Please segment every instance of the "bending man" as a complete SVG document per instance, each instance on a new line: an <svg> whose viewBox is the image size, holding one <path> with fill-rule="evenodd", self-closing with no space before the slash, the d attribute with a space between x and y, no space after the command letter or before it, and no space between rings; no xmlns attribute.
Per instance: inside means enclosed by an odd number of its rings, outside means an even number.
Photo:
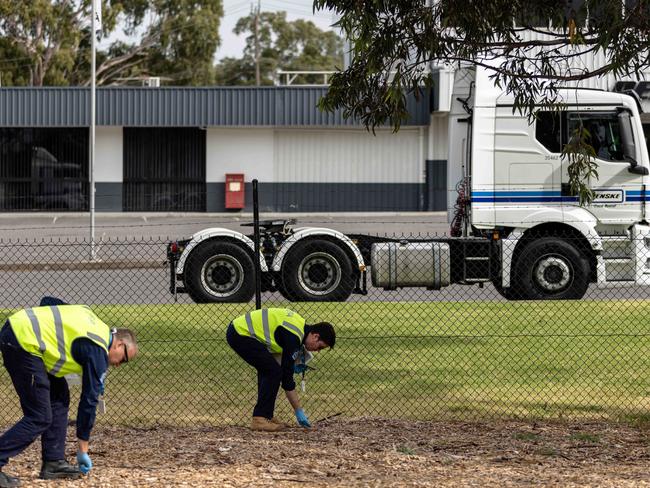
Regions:
<svg viewBox="0 0 650 488"><path fill-rule="evenodd" d="M334 348L336 337L333 326L329 323L323 322L308 326L301 316L288 309L271 308L253 311L232 321L227 330L227 342L238 355L258 371L258 399L254 408L251 429L263 431L279 431L287 426L274 418L275 401L281 384L294 411L299 424L308 429L311 425L300 403L293 377L295 363L303 347L308 351L315 352L328 347ZM273 355L281 355L280 365Z"/></svg>
<svg viewBox="0 0 650 488"><path fill-rule="evenodd" d="M98 318L87 306L66 304L55 299L42 303L56 303L50 306L41 306L20 311L10 317L0 331L0 351L19 398L24 417L0 437L0 488L19 487L19 480L2 472L2 468L10 458L16 456L41 435L42 463L40 479L74 479L90 471L92 464L88 451L90 433L94 424L96 408L108 366L118 366L131 360L139 353L134 334L129 329L112 329ZM78 467L67 462L65 456L69 403L69 390L64 374L82 374L82 389L77 418L78 449L77 454Z"/></svg>

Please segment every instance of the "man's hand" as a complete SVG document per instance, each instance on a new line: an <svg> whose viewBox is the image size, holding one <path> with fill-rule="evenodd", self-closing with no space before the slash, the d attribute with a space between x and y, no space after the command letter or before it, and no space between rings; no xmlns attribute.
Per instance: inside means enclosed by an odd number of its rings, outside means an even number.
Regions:
<svg viewBox="0 0 650 488"><path fill-rule="evenodd" d="M300 425L306 428L311 428L311 424L308 419L303 409L301 408L300 408L295 410L295 415L297 420Z"/></svg>
<svg viewBox="0 0 650 488"><path fill-rule="evenodd" d="M90 457L87 452L77 451L77 462L80 470L84 475L89 473L93 465Z"/></svg>

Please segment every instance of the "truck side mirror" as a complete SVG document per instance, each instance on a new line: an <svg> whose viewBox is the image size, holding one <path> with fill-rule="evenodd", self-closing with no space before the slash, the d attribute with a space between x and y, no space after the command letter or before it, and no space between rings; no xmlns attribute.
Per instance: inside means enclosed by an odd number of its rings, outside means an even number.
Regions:
<svg viewBox="0 0 650 488"><path fill-rule="evenodd" d="M628 169L629 172L635 174L640 175L644 175L644 176L649 174L649 172L648 168L644 166L639 166L635 160L633 165L631 162L631 166Z"/></svg>

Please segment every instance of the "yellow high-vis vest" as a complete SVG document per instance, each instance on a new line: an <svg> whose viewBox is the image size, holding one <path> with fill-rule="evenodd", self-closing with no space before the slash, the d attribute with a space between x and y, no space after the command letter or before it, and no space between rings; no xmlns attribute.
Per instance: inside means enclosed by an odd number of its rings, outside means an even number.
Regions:
<svg viewBox="0 0 650 488"><path fill-rule="evenodd" d="M79 338L88 338L98 345L108 353L111 331L109 326L103 322L86 305L61 305L57 306L47 306L24 309L9 317L10 325L21 347L30 354L41 357L48 373L59 378L71 373L82 374L82 366L73 359L71 351L73 342Z"/></svg>
<svg viewBox="0 0 650 488"><path fill-rule="evenodd" d="M277 354L282 352L282 348L275 340L274 334L278 327L282 327L297 336L302 343L304 335L305 320L298 314L288 309L274 308L255 310L233 320L233 326L239 335L252 337L263 343L272 354Z"/></svg>

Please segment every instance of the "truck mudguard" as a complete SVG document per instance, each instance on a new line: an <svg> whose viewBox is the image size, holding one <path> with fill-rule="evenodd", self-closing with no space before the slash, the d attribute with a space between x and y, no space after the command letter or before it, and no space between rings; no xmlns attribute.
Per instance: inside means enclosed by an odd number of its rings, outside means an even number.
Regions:
<svg viewBox="0 0 650 488"><path fill-rule="evenodd" d="M326 228L318 228L305 227L301 228L296 228L294 233L282 244L281 248L274 257L272 264L272 271L281 271L282 263L289 249L300 240L307 237L320 236L327 236L332 237L339 241L345 246L351 250L356 259L357 269L361 269L364 265L364 261L360 251L351 239L342 233L338 231Z"/></svg>
<svg viewBox="0 0 650 488"><path fill-rule="evenodd" d="M176 273L180 274L182 273L187 259L192 250L201 243L212 238L226 237L240 242L250 248L254 254L254 243L250 238L239 232L224 228L207 228L209 229L204 229L194 234L191 240L185 248L177 264ZM264 272L268 272L268 267L262 255L259 256L261 271Z"/></svg>
<svg viewBox="0 0 650 488"><path fill-rule="evenodd" d="M585 208L572 207L567 209L548 207L550 208L542 208L530 214L507 238L503 240L502 253L502 286L506 288L510 287L510 281L512 262L515 249L526 231L530 230L541 224L555 223L568 225L576 230L587 239L591 247L595 251L599 251L603 249L602 241L596 230L597 219Z"/></svg>

